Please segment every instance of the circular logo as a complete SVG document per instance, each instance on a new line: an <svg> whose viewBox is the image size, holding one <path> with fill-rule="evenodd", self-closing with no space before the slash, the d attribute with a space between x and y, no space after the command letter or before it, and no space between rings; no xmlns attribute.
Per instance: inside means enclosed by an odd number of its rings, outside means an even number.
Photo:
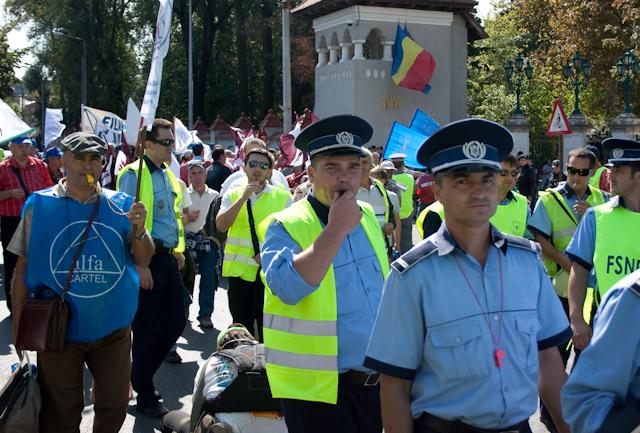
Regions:
<svg viewBox="0 0 640 433"><path fill-rule="evenodd" d="M353 145L354 139L352 134L346 131L342 131L344 132L341 132L336 135L336 139L338 144L347 145Z"/></svg>
<svg viewBox="0 0 640 433"><path fill-rule="evenodd" d="M475 140L464 144L462 147L463 154L469 159L482 159L486 154L487 149L485 144Z"/></svg>
<svg viewBox="0 0 640 433"><path fill-rule="evenodd" d="M82 251L77 261L72 280L72 285L68 295L80 298L95 298L104 295L110 291L120 282L126 270L125 259L126 250L124 240L115 229L100 222L94 222ZM86 225L87 221L78 221L70 224L61 230L52 242L49 251L49 258L50 270L59 288L63 288L80 239Z"/></svg>
<svg viewBox="0 0 640 433"><path fill-rule="evenodd" d="M617 158L622 158L624 154L624 150L620 148L615 148L614 150L613 148L612 154L613 158L619 159Z"/></svg>

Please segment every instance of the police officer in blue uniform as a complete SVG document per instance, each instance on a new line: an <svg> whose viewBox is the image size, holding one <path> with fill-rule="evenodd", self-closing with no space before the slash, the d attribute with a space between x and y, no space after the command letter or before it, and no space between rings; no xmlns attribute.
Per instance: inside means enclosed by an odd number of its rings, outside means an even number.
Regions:
<svg viewBox="0 0 640 433"><path fill-rule="evenodd" d="M631 328L640 315L640 269L620 280L608 291L601 304L596 315L593 336L590 343L582 353L562 391L562 407L564 415L573 432L588 433L627 433L640 426L640 334Z"/></svg>
<svg viewBox="0 0 640 433"><path fill-rule="evenodd" d="M511 134L499 124L481 119L467 119L452 123L438 131L423 144L418 153L419 162L431 168L436 180L434 191L445 209L445 220L439 230L394 262L384 288L381 304L368 347L364 365L381 373L382 414L385 431L442 433L491 432L529 432L528 419L536 410L538 386L561 432L569 431L560 416L559 393L566 376L556 345L570 339L570 329L564 313L540 261L540 245L525 239L508 236L496 230L488 221L496 209L498 199L496 175L500 168L499 159L511 151L514 142Z"/></svg>

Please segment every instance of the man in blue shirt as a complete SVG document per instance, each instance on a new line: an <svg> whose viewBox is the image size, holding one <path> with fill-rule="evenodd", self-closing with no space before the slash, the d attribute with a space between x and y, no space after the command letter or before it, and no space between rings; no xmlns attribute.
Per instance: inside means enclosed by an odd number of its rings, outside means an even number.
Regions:
<svg viewBox="0 0 640 433"><path fill-rule="evenodd" d="M568 433L568 427L562 422L559 401L560 388L566 377L556 345L570 338L570 329L559 302L539 260L539 246L529 240L504 235L489 224L489 220L496 210L498 200L496 174L501 168L499 161L512 150L513 137L502 125L481 119L466 119L445 126L428 139L418 151L418 161L431 168L436 180L434 191L445 209L445 220L440 229L394 262L386 283L364 365L381 373L382 411L385 430L392 432L486 432L529 431L527 420L536 409L538 384L560 430Z"/></svg>
<svg viewBox="0 0 640 433"><path fill-rule="evenodd" d="M342 115L325 118L307 127L296 139L296 146L310 154L309 176L313 187L313 193L275 216L275 221L269 225L261 251L261 259L268 288L265 293L264 335L269 381L273 396L282 399L285 418L289 432L304 433L335 431L353 433L380 433L382 429L380 414L380 400L377 374L363 366L366 345L379 305L383 282L388 266L386 249L379 224L371 207L355 200L361 177L361 146L372 136L372 127L358 116Z"/></svg>
<svg viewBox="0 0 640 433"><path fill-rule="evenodd" d="M640 317L640 271L636 271L616 283L605 296L596 314L593 336L590 343L582 353L580 358L562 391L562 407L564 415L573 432L588 433L613 433L630 432L640 424L640 334L629 327Z"/></svg>

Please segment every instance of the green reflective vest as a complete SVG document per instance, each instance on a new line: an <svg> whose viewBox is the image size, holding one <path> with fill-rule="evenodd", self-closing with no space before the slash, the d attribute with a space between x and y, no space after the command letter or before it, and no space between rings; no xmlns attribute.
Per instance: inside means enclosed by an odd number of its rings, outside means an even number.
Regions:
<svg viewBox="0 0 640 433"><path fill-rule="evenodd" d="M266 368L270 386L273 397L336 404L338 389L338 361L337 314L336 291L333 265L330 266L318 289L293 306L283 303L265 284L264 317L263 328L266 357ZM259 227L262 238L273 218L280 222L302 251L310 247L323 231L322 225L308 200L304 199L295 203L287 209L274 215L272 219L263 222ZM387 253L379 224L371 207L363 202L359 202L362 212L361 225L365 232L377 257L384 277L389 272Z"/></svg>
<svg viewBox="0 0 640 433"><path fill-rule="evenodd" d="M260 267L253 257L260 252L254 250L246 203L241 209L233 223L229 228L224 250L224 258L222 270L222 275L226 277L237 277L250 282L255 281ZM290 193L282 188L272 186L269 192L262 193L251 205L255 225L256 235L259 224L273 214L286 208L291 198ZM228 193L232 203L238 201L244 192L245 185L231 189Z"/></svg>
<svg viewBox="0 0 640 433"><path fill-rule="evenodd" d="M154 196L152 178L147 163L143 165L143 173L140 191L140 201L144 204L147 211L147 216L145 222L146 231L152 234L154 201ZM166 167L167 178L176 196L174 202L173 208L176 218L178 230L178 244L174 251L177 252L185 252L185 247L184 227L182 220L182 210L180 206L182 201L182 189L176 177L170 169ZM139 170L140 160L138 160L122 168L117 177L116 184L116 189L119 190L120 179L126 171L132 171L137 177Z"/></svg>
<svg viewBox="0 0 640 433"><path fill-rule="evenodd" d="M640 267L640 241L636 231L640 226L640 213L630 211L621 205L612 206L619 201L613 201L594 207L595 225L595 244L593 262L597 280L597 289L602 297L617 281L631 273Z"/></svg>
<svg viewBox="0 0 640 433"><path fill-rule="evenodd" d="M561 252L565 251L573 236L579 224L572 210L559 192L553 189L549 189L539 193L540 199L544 205L552 225L551 242L556 249ZM596 206L605 202L604 196L600 190L589 185L590 193L585 200L592 206ZM548 274L552 277L556 275L560 269L559 265L553 261L543 257L543 262Z"/></svg>
<svg viewBox="0 0 640 433"><path fill-rule="evenodd" d="M526 231L528 202L526 197L516 192L512 192L514 199L507 205L498 205L495 214L491 217L490 222L499 230L509 235L523 237ZM443 222L445 213L442 204L438 201L436 201L422 211L418 217L416 223L421 239L424 239L424 233L423 226L428 212L434 212L438 214Z"/></svg>
<svg viewBox="0 0 640 433"><path fill-rule="evenodd" d="M601 178L603 173L607 168L603 166L602 166L597 169L596 170L594 174L590 179L588 184L596 188L599 188Z"/></svg>
<svg viewBox="0 0 640 433"><path fill-rule="evenodd" d="M415 184L413 176L407 173L402 173L392 176L393 180L405 186L407 190L401 191L400 218L405 219L410 217L413 211L413 200L414 186Z"/></svg>

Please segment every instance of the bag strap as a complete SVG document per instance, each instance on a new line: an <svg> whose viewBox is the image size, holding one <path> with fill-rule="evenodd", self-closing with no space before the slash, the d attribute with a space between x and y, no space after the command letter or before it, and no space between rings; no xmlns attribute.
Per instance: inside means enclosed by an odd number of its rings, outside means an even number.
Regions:
<svg viewBox="0 0 640 433"><path fill-rule="evenodd" d="M70 288L71 282L79 256L83 248L94 220L96 216L102 200L102 196L98 194L96 202L89 217L87 224L82 234L75 254L69 271L67 275L66 281L62 291L61 298L64 302L64 297L66 293Z"/></svg>
<svg viewBox="0 0 640 433"><path fill-rule="evenodd" d="M252 242L254 251L254 256L260 254L260 250L259 243L255 227L255 223L251 205L250 199L246 201L247 206L248 218L250 227L251 237Z"/></svg>
<svg viewBox="0 0 640 433"><path fill-rule="evenodd" d="M23 179L20 170L16 167L15 166L11 166L12 170L18 179L19 182L25 194L25 197L28 197L30 193L29 192Z"/></svg>
<svg viewBox="0 0 640 433"><path fill-rule="evenodd" d="M550 193L553 198L555 199L558 204L563 210L571 220L572 222L576 224L577 227L578 223L574 215L568 210L566 204L565 206L564 201L559 198L557 192L552 190Z"/></svg>

